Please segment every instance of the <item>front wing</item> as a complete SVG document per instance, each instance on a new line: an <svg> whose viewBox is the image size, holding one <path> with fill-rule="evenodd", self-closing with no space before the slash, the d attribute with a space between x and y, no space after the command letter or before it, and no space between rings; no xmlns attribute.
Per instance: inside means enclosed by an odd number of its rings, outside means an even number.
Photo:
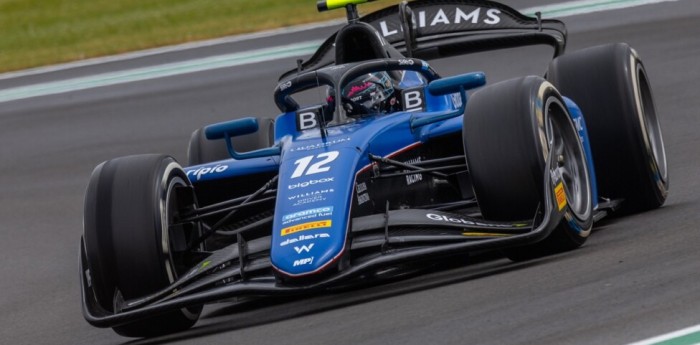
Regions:
<svg viewBox="0 0 700 345"><path fill-rule="evenodd" d="M490 222L475 218L435 210L419 209L396 210L369 216L354 218L352 224L352 237L349 250L353 253L351 262L342 270L313 277L306 283L285 284L273 275L269 255L271 241L269 236L229 246L212 253L169 286L153 294L132 300L116 301L116 312L108 311L98 303L91 282L84 243L80 244L80 275L83 312L85 319L91 324L98 327L113 327L129 323L170 311L241 296L277 296L298 295L351 283L353 278L385 268L480 250L490 250L533 243L546 238L560 222L564 213L556 206L556 200L548 179L545 183L547 197L531 220L509 223Z"/></svg>

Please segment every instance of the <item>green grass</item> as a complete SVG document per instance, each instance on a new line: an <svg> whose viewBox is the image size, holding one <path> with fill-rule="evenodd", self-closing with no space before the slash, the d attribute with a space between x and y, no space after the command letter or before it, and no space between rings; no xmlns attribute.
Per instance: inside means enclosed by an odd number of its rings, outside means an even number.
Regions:
<svg viewBox="0 0 700 345"><path fill-rule="evenodd" d="M316 12L316 0L0 0L0 71L9 71L180 43L331 19L344 17L344 10L322 13ZM395 4L399 0L360 5L362 13Z"/></svg>

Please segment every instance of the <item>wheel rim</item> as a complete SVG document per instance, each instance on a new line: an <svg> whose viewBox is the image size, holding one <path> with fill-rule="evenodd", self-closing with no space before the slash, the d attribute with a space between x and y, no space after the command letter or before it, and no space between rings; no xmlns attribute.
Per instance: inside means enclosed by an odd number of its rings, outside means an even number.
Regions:
<svg viewBox="0 0 700 345"><path fill-rule="evenodd" d="M168 277L169 283L173 283L183 273L188 269L183 265L178 263L176 257L173 256L173 252L171 246L170 234L171 230L170 224L174 223L175 219L180 207L174 193L175 188L179 186L187 186L185 179L180 176L176 175L171 179L167 180L174 170L178 168L177 164L171 162L165 170L161 184L163 192L160 199L161 221L160 227L161 231L161 245L164 263ZM184 316L190 319L196 319L198 315L197 308L184 308L180 309Z"/></svg>
<svg viewBox="0 0 700 345"><path fill-rule="evenodd" d="M175 177L168 184L164 199L162 201L163 209L162 216L163 220L161 225L163 257L165 266L168 274L168 278L170 283L174 282L181 272L177 268L171 248L170 235L170 226L173 222L178 209L178 205L173 194L174 189L178 186L184 186L185 184L181 178Z"/></svg>
<svg viewBox="0 0 700 345"><path fill-rule="evenodd" d="M554 97L550 97L546 104L546 132L550 153L550 174L557 185L559 179L562 183L565 191L567 204L575 217L580 220L585 220L589 218L592 211L591 195L589 177L585 157L578 134L562 103Z"/></svg>
<svg viewBox="0 0 700 345"><path fill-rule="evenodd" d="M637 63L637 68L635 88L637 89L635 93L637 107L643 131L645 135L644 139L647 150L654 162L650 162L655 173L655 177L661 188L667 183L667 163L662 134L649 84L642 66Z"/></svg>

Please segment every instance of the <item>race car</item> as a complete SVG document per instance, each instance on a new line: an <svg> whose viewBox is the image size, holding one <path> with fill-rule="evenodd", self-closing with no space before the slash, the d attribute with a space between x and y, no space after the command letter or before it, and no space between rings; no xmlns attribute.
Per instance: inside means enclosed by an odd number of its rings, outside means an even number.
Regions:
<svg viewBox="0 0 700 345"><path fill-rule="evenodd" d="M628 214L661 207L667 196L669 179L662 135L647 74L636 51L624 43L609 44L564 54L567 36L564 24L557 20L528 17L503 4L482 0L418 0L395 5L359 18L356 5L367 0L319 0L318 10L345 8L349 22L321 45L315 55L281 77L272 97L281 113L273 119L243 118L195 129L189 142L187 167L164 155L138 155L112 159L95 167L85 197L84 232L80 242L80 281L84 318L95 327L112 327L120 336L149 337L188 329L196 323L204 304L240 297L291 296L365 284L411 272L444 258L486 251L500 251L513 260L524 260L577 248L587 240L595 223L613 211ZM430 65L429 60L483 51L537 44L552 45L555 55L544 76L525 76L487 85L484 73L474 72L442 78Z"/></svg>

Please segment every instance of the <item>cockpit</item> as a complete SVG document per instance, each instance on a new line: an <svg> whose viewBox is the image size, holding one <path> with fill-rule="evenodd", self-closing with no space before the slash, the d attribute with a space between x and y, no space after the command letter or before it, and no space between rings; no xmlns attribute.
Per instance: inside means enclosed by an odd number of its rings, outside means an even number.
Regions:
<svg viewBox="0 0 700 345"><path fill-rule="evenodd" d="M282 112L301 112L297 129L302 130L307 128L304 124L317 126L320 121L328 126L337 125L355 121L365 117L385 115L401 111L418 111L425 110L424 89L429 82L439 77L422 59L384 59L330 66L313 71L304 72L281 82L275 90L275 102ZM311 93L317 95L315 103L308 103L302 95Z"/></svg>

